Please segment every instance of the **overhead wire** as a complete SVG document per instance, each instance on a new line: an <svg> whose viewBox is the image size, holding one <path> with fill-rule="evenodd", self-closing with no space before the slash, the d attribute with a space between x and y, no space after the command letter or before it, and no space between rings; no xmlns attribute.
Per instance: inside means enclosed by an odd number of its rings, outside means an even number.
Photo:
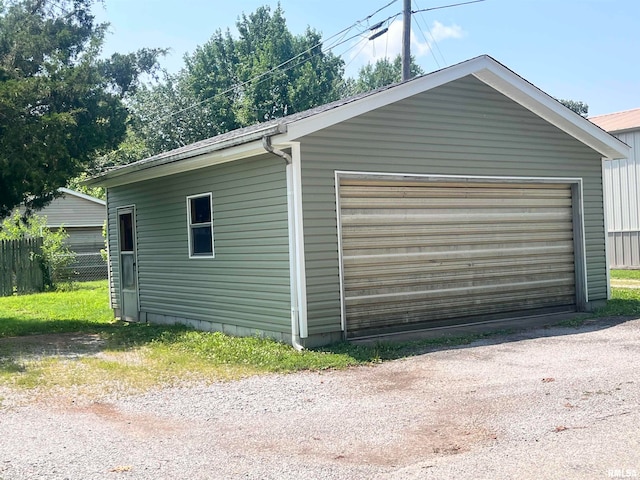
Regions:
<svg viewBox="0 0 640 480"><path fill-rule="evenodd" d="M419 25L418 16L414 17L419 28L424 38L427 43L437 65L440 67L440 65L431 46L433 42L436 48L445 66L448 64L431 30L427 21L422 14L425 12L430 11L478 3L486 1L487 0L471 0L469 1L421 9L415 1L417 8L419 9L411 11L412 16L418 12L424 23L426 29L432 41L431 43L427 39Z"/></svg>
<svg viewBox="0 0 640 480"><path fill-rule="evenodd" d="M315 54L283 69L281 68L302 56L322 44L320 41L319 43L301 53L282 63L245 81L235 84L223 91L219 92L196 103L168 115L168 117L173 117L191 109L199 106L215 98L229 93L237 89L245 86L258 80L260 80L259 84L267 80L266 76L272 74L277 71L285 72L319 55L320 53ZM332 49L355 38L362 35L359 33L331 46ZM324 49L320 52L325 53Z"/></svg>
<svg viewBox="0 0 640 480"><path fill-rule="evenodd" d="M274 67L251 78L243 82L233 85L226 89L189 106L166 115L164 119L173 117L209 102L215 98L229 93L259 80L259 84L267 80L266 76L274 73L279 70L284 72L301 64L317 56L354 39L362 35L361 31L345 40L344 38L350 30L367 21L381 11L399 0L393 0L384 6L378 9L373 13L356 22L350 26L329 37L325 40L322 40L306 50ZM333 39L343 33L342 40L337 40L333 43L322 48L320 53L315 54L283 69L282 68L297 59L312 51L326 42ZM380 23L384 23L396 18L402 13L398 13L385 19ZM341 56L353 48L353 45L339 56ZM160 119L155 122L151 122L152 125L160 122Z"/></svg>
<svg viewBox="0 0 640 480"><path fill-rule="evenodd" d="M415 21L418 28L429 48L429 50L433 57L438 68L442 67L441 66L433 48L434 44L440 55L441 59L446 67L447 63L443 55L435 38L430 29L427 21L424 17L422 12L419 12L420 17L422 20L431 40L430 42L427 38L425 34L420 23L418 16L414 16ZM414 3L420 8L417 4L417 2Z"/></svg>
<svg viewBox="0 0 640 480"><path fill-rule="evenodd" d="M167 115L170 118L180 114L204 104L219 96L224 95L257 81L260 83L267 80L266 76L274 74L278 70L284 72L301 64L319 55L356 38L366 31L370 31L374 28L369 27L346 39L343 38L353 29L357 28L372 18L378 13L397 2L399 0L392 0L370 14L326 39L322 40L306 50L274 67L251 78L243 82L234 85L223 91L219 92L196 103ZM482 2L486 0L471 0L464 2L416 10L411 12L412 14L470 4ZM321 51L290 66L293 61L305 55L323 44L325 44ZM378 26L397 18L402 13L398 12L375 25ZM341 39L336 40L334 44L328 45L326 43L342 34ZM355 45L350 47L339 56L341 57L360 43L358 41ZM366 44L365 42L360 52L365 48ZM438 61L433 53L435 60L439 67Z"/></svg>
<svg viewBox="0 0 640 480"><path fill-rule="evenodd" d="M487 0L469 0L471 1L462 2L454 4L451 4L434 7L427 8L416 10L412 10L411 12L412 14L417 13L435 10L448 8L465 5L483 2Z"/></svg>

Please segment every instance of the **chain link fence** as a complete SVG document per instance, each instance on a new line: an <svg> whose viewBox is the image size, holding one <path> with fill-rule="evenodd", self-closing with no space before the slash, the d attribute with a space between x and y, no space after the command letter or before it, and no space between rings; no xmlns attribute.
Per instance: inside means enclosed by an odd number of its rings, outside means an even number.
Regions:
<svg viewBox="0 0 640 480"><path fill-rule="evenodd" d="M68 271L69 279L77 281L81 281L100 280L108 278L108 270L107 263L99 252L91 253L74 253L75 261L70 264Z"/></svg>

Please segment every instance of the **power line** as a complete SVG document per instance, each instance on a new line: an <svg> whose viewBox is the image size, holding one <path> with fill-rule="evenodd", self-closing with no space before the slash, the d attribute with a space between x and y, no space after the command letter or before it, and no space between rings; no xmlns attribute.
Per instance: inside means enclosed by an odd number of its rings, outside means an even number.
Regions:
<svg viewBox="0 0 640 480"><path fill-rule="evenodd" d="M429 26L428 21L423 17L423 12L471 4L483 2L486 0L471 0L473 1L462 2L458 3L422 9L416 4L419 10L414 10L410 13L414 14L419 13L426 29L431 39L431 42L427 40L426 36L420 27L418 17L415 17L416 22L426 42L429 46L429 49L439 68L440 64L432 47L434 44L445 66L447 62Z"/></svg>
<svg viewBox="0 0 640 480"><path fill-rule="evenodd" d="M418 16L415 17L416 23L422 35L429 47L429 49L437 65L440 69L440 64L437 58L433 49L434 44L445 66L448 64L441 51L437 41L430 28L428 22L425 18L422 12L420 12L419 17L421 18L424 25L432 41L427 40L423 30L422 30ZM415 2L419 9L417 2Z"/></svg>
<svg viewBox="0 0 640 480"><path fill-rule="evenodd" d="M417 13L435 10L448 8L465 5L483 2L487 0L473 0L471 1L463 2L459 3L440 6L428 8L417 10L411 12L412 14Z"/></svg>
<svg viewBox="0 0 640 480"><path fill-rule="evenodd" d="M423 30L419 22L417 17L414 17L414 19L418 28L424 39L435 62L439 69L441 67L440 63L434 51L432 44L436 42L431 42L427 39ZM433 39L433 36L429 33L431 38Z"/></svg>
<svg viewBox="0 0 640 480"><path fill-rule="evenodd" d="M267 76L274 74L278 70L284 72L336 47L350 41L366 32L371 31L380 27L385 23L397 18L402 12L396 14L388 17L384 20L371 27L366 28L358 33L346 39L343 38L351 30L360 26L365 22L367 22L377 14L397 2L399 0L392 0L369 15L324 40L321 40L313 46L276 66L249 79L243 82L235 84L223 91L206 98L194 104L172 113L166 116L171 118L184 112L204 104L219 96L224 95L257 81L261 83L268 80ZM411 14L482 2L486 0L473 0L469 1L411 11ZM342 34L342 37L333 43L322 48L320 53L317 53L294 64L291 63L309 53L318 47L326 43ZM340 55L340 57L357 46L359 42ZM440 66L438 61L430 47L438 66ZM367 44L365 43L360 51L362 51ZM429 30L430 37L434 37ZM151 123L157 124L159 121Z"/></svg>
<svg viewBox="0 0 640 480"><path fill-rule="evenodd" d="M219 92L194 104L165 116L170 118L202 105L212 100L217 97L222 96L256 81L260 80L259 84L267 80L266 76L272 74L278 70L284 72L301 64L302 63L345 43L352 40L357 37L361 36L360 32L344 40L338 40L333 44L322 48L321 52L304 59L301 62L291 65L284 69L281 68L310 52L324 43L344 33L343 37L352 29L370 19L378 13L399 0L393 0L377 10L373 13L354 23L350 26L329 37L325 40L322 40L306 50L274 67L251 78L243 82L236 84L221 92ZM383 24L388 21L397 17L399 13L387 18L379 23ZM341 56L348 51L356 46L348 48ZM150 124L157 124L160 120L155 121ZM366 31L372 30L369 27Z"/></svg>

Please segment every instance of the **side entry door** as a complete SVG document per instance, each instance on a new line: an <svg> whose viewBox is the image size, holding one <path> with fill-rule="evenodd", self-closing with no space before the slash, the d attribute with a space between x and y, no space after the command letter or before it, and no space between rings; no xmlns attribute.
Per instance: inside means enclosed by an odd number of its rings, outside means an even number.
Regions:
<svg viewBox="0 0 640 480"><path fill-rule="evenodd" d="M138 289L135 222L135 207L131 206L118 209L118 244L119 248L121 316L122 320L131 321L138 321Z"/></svg>

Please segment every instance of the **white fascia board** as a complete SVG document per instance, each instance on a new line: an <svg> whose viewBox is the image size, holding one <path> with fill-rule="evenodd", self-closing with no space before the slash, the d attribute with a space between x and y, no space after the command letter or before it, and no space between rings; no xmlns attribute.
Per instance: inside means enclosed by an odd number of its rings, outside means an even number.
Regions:
<svg viewBox="0 0 640 480"><path fill-rule="evenodd" d="M497 62L491 59L485 67L472 74L486 84L539 116L550 123L598 152L605 157L610 159L627 158L630 152L630 147L586 119L573 112L532 84Z"/></svg>
<svg viewBox="0 0 640 480"><path fill-rule="evenodd" d="M215 143L196 146L197 142L188 146L186 150L182 148L167 152L100 174L83 182L86 185L95 186L115 186L143 180L147 178L155 178L159 176L165 176L165 174L157 175L153 173L146 173L140 177L134 174L158 169L165 166L172 166L177 163L182 164L184 160L205 156L209 157L217 152L224 152L228 150L235 152L236 147L254 143L256 141L261 141L264 136L271 136L282 132L287 128L279 123L266 125L243 134L238 134L226 140L222 140ZM128 176L135 176L136 180L129 181ZM178 166L177 172L183 170Z"/></svg>
<svg viewBox="0 0 640 480"><path fill-rule="evenodd" d="M389 89L363 98L336 108L289 124L286 136L287 140L294 140L368 112L405 99L472 74L481 81L539 116L550 123L598 152L607 158L627 158L630 150L629 146L567 108L557 101L492 58L484 55L435 72Z"/></svg>
<svg viewBox="0 0 640 480"><path fill-rule="evenodd" d="M90 201L101 205L106 207L106 203L105 201L89 195L87 195L77 191L62 187L57 190L66 195L70 195Z"/></svg>
<svg viewBox="0 0 640 480"><path fill-rule="evenodd" d="M474 73L483 67L490 57L482 56L461 63L452 67L446 68L409 81L405 83L327 111L287 124L286 140L295 140L312 133L374 110L416 95Z"/></svg>
<svg viewBox="0 0 640 480"><path fill-rule="evenodd" d="M89 183L109 187L119 186L171 175L216 165L265 153L260 139L249 143L188 158L181 159L181 160L127 173L122 175L109 178L98 178Z"/></svg>

